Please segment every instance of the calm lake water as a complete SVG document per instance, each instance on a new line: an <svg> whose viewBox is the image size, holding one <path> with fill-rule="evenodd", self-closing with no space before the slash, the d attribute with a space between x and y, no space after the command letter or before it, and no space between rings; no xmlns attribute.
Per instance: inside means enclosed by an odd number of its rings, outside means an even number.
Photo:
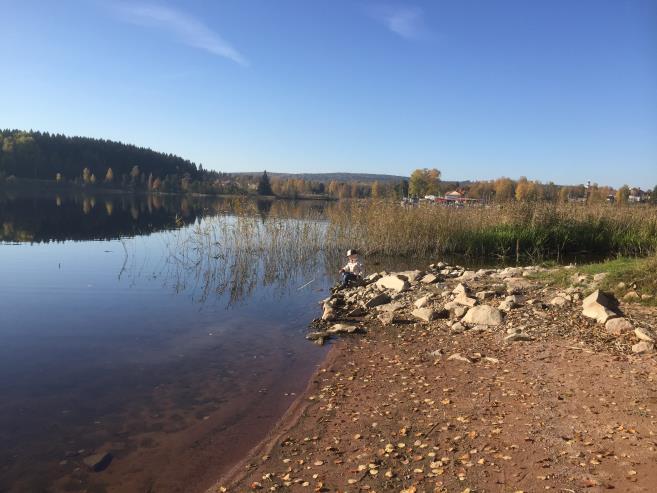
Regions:
<svg viewBox="0 0 657 493"><path fill-rule="evenodd" d="M0 196L0 492L90 491L202 491L261 439L303 389L327 350L306 342L304 335L308 322L319 314L318 300L325 298L335 268L318 254L288 254L281 238L306 227L317 228L324 203L239 203L223 200L191 200L178 197L114 196ZM114 458L105 470L93 473L82 461L93 453L110 451ZM248 228L261 230L263 249L243 241L245 220Z"/></svg>

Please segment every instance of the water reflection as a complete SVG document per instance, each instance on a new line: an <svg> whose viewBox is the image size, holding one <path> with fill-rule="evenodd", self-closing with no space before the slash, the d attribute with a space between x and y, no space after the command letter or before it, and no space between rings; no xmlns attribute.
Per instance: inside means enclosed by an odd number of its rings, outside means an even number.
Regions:
<svg viewBox="0 0 657 493"><path fill-rule="evenodd" d="M0 482L0 491L200 491L252 446L280 416L303 386L325 350L306 343L302 334L331 281L325 274L332 259L320 248L324 232L323 211L325 204L148 196L61 196L0 197L0 220L3 226L0 249L3 282L0 286ZM91 452L109 449L116 458L105 472L92 474L81 461Z"/></svg>

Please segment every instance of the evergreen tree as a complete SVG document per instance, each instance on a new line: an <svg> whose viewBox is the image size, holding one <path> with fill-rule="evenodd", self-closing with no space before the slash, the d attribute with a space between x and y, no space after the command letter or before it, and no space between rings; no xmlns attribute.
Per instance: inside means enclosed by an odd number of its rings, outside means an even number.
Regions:
<svg viewBox="0 0 657 493"><path fill-rule="evenodd" d="M268 196L273 195L273 194L269 177L266 171L264 171L259 181L257 191L259 195L263 195Z"/></svg>

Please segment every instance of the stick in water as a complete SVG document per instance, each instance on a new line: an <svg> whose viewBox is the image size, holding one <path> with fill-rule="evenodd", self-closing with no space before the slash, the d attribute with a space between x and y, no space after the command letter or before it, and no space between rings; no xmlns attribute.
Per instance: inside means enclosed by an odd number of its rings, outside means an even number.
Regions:
<svg viewBox="0 0 657 493"><path fill-rule="evenodd" d="M296 289L300 290L311 284L311 283L315 281L315 279L312 279L312 280L303 285Z"/></svg>

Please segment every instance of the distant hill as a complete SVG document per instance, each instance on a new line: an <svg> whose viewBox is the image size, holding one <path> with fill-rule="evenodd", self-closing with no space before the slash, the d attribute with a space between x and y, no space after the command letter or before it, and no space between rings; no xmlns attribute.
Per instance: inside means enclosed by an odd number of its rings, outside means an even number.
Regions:
<svg viewBox="0 0 657 493"><path fill-rule="evenodd" d="M293 178L326 183L333 181L342 182L350 182L371 183L375 181L382 183L398 183L403 180L409 180L408 176L382 174L354 173L345 172L327 173L285 173L271 172L267 171L268 175L272 177L287 179ZM450 186L454 187L461 186L470 186L471 180L461 181L447 180L442 182L444 186ZM229 174L236 176L247 176L258 177L262 174L262 170L257 172L238 172Z"/></svg>
<svg viewBox="0 0 657 493"><path fill-rule="evenodd" d="M327 182L333 181L342 182L358 182L367 183L376 181L384 183L398 182L404 180L408 180L407 176L381 174L357 173L340 172L330 173L285 173L271 172L267 171L269 176L285 179L303 179L308 181ZM242 172L230 173L236 176L260 176L263 171L255 172Z"/></svg>

